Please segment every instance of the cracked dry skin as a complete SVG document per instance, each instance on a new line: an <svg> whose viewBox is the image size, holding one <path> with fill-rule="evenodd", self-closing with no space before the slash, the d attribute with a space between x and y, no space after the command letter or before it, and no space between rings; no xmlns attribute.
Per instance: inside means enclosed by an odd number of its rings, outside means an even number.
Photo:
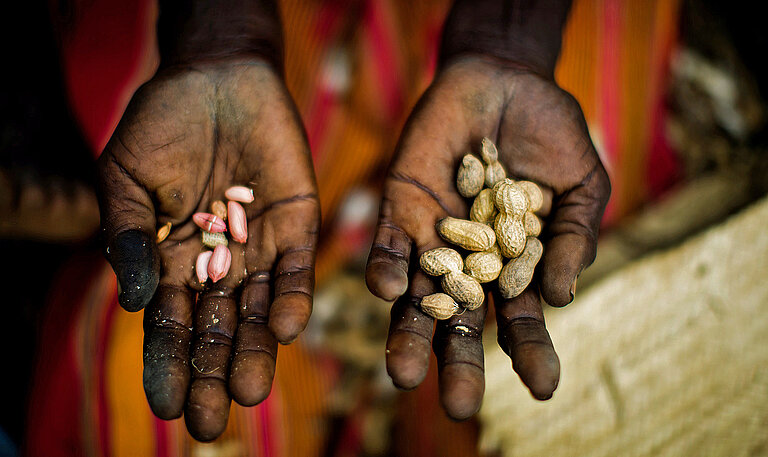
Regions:
<svg viewBox="0 0 768 457"><path fill-rule="evenodd" d="M592 145L580 107L576 101L551 80L491 58L469 55L452 59L440 72L416 107L404 129L386 181L378 227L365 275L369 289L380 298L395 300L387 346L387 370L397 387L412 389L425 378L432 349L438 359L441 403L450 416L459 419L470 417L480 406L484 388L483 348L480 339L486 313L486 305L437 323L418 309L419 298L439 291L439 285L423 272L415 261L422 252L448 244L435 232L434 225L446 216L468 219L471 201L462 197L455 188L456 170L465 153L478 151L482 137L488 137L497 144L499 162L506 168L509 178L530 180L542 186L542 206L537 213L547 222L541 237L546 246L537 278L521 295L506 301L493 286L500 344L513 360L513 366L536 399L550 398L559 380L559 364L544 323L538 291L550 305L563 306L572 301L571 286L582 269L593 261L600 219L611 190L608 177Z"/></svg>
<svg viewBox="0 0 768 457"><path fill-rule="evenodd" d="M248 406L262 401L270 391L278 342L291 342L305 327L310 314L314 281L314 260L319 221L319 206L311 159L300 119L278 74L260 60L170 68L162 71L136 93L99 162L102 223L109 259L121 284L120 303L131 312L145 307L144 386L153 413L166 420L184 415L190 433L199 440L212 440L225 429L231 398ZM213 202L225 200L225 191L233 185L245 185L254 190L254 201L245 205L248 239L243 243L230 239L231 265L225 278L204 288L195 272L195 262L203 247L201 232L192 219L192 214L209 211ZM169 221L174 227L162 244L155 244L156 229Z"/></svg>

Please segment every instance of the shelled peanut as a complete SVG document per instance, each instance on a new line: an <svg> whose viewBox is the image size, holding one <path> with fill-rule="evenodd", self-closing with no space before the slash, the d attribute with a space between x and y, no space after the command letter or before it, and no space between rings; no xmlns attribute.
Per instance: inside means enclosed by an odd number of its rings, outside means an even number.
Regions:
<svg viewBox="0 0 768 457"><path fill-rule="evenodd" d="M543 254L543 246L536 237L541 233L542 220L534 213L543 206L543 195L538 185L530 181L515 181L510 179L498 159L498 150L490 139L483 138L480 150L481 160L471 154L464 155L457 173L457 188L462 196L473 199L468 220L447 217L437 222L436 229L441 238L467 254L463 257L459 250L443 247L423 252L420 262L425 273L441 277L442 292L422 298L422 310L438 319L445 319L462 312L461 308L472 310L482 305L485 296L481 283L498 282L499 291L504 298L512 298L520 294L530 283L535 267Z"/></svg>
<svg viewBox="0 0 768 457"><path fill-rule="evenodd" d="M196 257L195 270L198 281L203 284L209 279L216 282L225 277L229 270L232 260L231 252L228 247L230 241L224 233L228 230L232 240L241 243L245 243L248 237L247 220L245 210L242 205L254 201L253 189L243 186L232 186L225 191L225 197L229 200L226 204L220 200L213 201L210 206L210 213L200 212L193 214L192 220L201 230L201 241L204 246L213 250L204 250ZM157 243L163 242L168 236L172 226L170 222L158 230Z"/></svg>

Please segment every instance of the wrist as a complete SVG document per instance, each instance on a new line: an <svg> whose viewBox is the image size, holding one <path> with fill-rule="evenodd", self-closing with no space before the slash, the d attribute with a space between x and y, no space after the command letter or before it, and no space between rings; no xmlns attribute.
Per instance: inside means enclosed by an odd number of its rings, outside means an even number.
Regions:
<svg viewBox="0 0 768 457"><path fill-rule="evenodd" d="M160 66L164 67L201 62L254 57L268 61L279 71L282 69L283 59L282 31L276 0L210 0L189 2L182 0L160 0L160 14L158 24L158 41L160 53Z"/></svg>
<svg viewBox="0 0 768 457"><path fill-rule="evenodd" d="M441 65L463 54L479 54L502 60L513 66L524 68L549 78L553 78L555 65L560 51L563 29L572 0L456 0L445 22L440 51Z"/></svg>

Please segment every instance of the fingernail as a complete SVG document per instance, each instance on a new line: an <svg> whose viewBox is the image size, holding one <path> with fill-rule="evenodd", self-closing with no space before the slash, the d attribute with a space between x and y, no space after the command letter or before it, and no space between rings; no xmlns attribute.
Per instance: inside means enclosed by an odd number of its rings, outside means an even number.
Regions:
<svg viewBox="0 0 768 457"><path fill-rule="evenodd" d="M213 254L213 251L203 251L198 255L195 268L197 277L200 283L205 283L208 278L208 268L210 260Z"/></svg>
<svg viewBox="0 0 768 457"><path fill-rule="evenodd" d="M234 240L241 243L246 243L248 235L246 214L244 209L240 204L235 201L229 201L227 205L228 212L229 230L231 235Z"/></svg>
<svg viewBox="0 0 768 457"><path fill-rule="evenodd" d="M205 231L213 233L218 233L226 231L226 225L223 220L215 215L208 213L204 213L200 212L193 215L193 222Z"/></svg>
<svg viewBox="0 0 768 457"><path fill-rule="evenodd" d="M159 257L155 254L156 240L140 230L128 230L117 235L109 246L107 258L116 274L119 287L118 298L122 307L129 311L137 311L143 308L153 296L158 283L160 270Z"/></svg>
<svg viewBox="0 0 768 457"><path fill-rule="evenodd" d="M216 282L226 276L231 265L231 253L228 248L223 245L217 245L214 250L208 264L208 270L207 268L208 275L213 282Z"/></svg>
<svg viewBox="0 0 768 457"><path fill-rule="evenodd" d="M254 199L253 189L243 186L234 186L229 188L225 192L225 197L230 200L245 203L251 203Z"/></svg>
<svg viewBox="0 0 768 457"><path fill-rule="evenodd" d="M580 275L577 275L574 280L570 288L570 299L569 304L573 302L575 298L576 287L579 276Z"/></svg>

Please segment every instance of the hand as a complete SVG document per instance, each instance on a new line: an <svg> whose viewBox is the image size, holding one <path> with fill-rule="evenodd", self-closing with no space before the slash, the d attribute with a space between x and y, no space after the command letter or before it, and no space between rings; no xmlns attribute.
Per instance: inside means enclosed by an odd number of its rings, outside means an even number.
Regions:
<svg viewBox="0 0 768 457"><path fill-rule="evenodd" d="M490 137L498 146L499 158L510 178L533 180L543 188L546 200L540 215L545 218L544 254L532 284L520 296L507 300L501 298L496 287L485 287L493 292L500 347L511 357L514 368L536 399L549 399L559 381L559 361L544 323L539 294L552 306L564 306L573 300L577 275L594 260L599 223L611 189L608 178L590 140L583 115L577 101L548 78L502 60L465 54L446 65L415 109L404 130L384 188L378 228L367 265L366 280L371 292L385 300L394 300L387 350L387 369L396 386L406 389L414 388L427 376L430 342L438 360L441 401L448 415L456 419L467 419L479 409L484 390L484 365L481 338L486 312L485 306L437 323L433 341L433 319L419 310L420 298L438 291L435 282L419 270L418 258L424 251L447 244L436 234L435 223L446 215L467 219L470 202L459 195L455 186L456 170L464 154L478 151L481 138Z"/></svg>
<svg viewBox="0 0 768 457"><path fill-rule="evenodd" d="M319 206L311 158L299 117L280 78L269 64L253 59L167 68L137 92L99 161L100 205L107 256L118 278L120 304L129 311L144 309L144 386L151 409L159 418L172 419L184 414L189 432L198 440L212 440L224 431L230 406L230 394L239 404L254 405L265 399L270 392L279 342L291 343L305 327L311 312ZM229 241L233 261L227 276L216 283L199 284L194 269L196 257L203 249L200 229L191 221L194 212L210 212L210 202L224 199L224 190L233 185L245 185L254 189L255 201L246 205L249 238L245 244ZM168 222L174 224L169 237L160 244L155 243L156 229Z"/></svg>

